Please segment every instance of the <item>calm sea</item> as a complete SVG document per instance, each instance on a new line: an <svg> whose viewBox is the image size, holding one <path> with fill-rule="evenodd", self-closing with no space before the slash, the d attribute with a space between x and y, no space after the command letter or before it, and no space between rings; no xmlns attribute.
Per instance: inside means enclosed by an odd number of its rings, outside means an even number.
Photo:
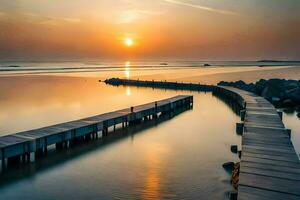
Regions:
<svg viewBox="0 0 300 200"><path fill-rule="evenodd" d="M105 141L99 140L83 144L59 153L54 150L50 151L48 156L29 165L13 167L0 175L0 199L41 199L45 200L60 199L177 199L224 199L227 191L233 190L230 183L230 174L223 170L222 165L225 161L238 161L237 155L230 152L230 144L236 144L240 146L241 138L235 132L235 124L240 119L227 104L210 93L165 90L131 87L111 87L97 80L100 78L63 76L54 76L44 75L32 76L32 73L42 71L43 74L49 74L55 66L59 72L68 70L66 66L76 66L72 63L55 63L50 68L49 63L15 63L10 65L23 65L1 67L5 69L20 69L20 71L1 71L1 73L29 73L25 76L0 76L0 135L31 129L82 118L166 98L180 94L190 94L194 96L194 106L192 110L183 111L173 118L149 122L131 128L126 131L118 131ZM81 70L80 66L88 66L98 68L92 69L94 74L103 78L110 76L119 76L130 77L135 69L139 70L139 74L148 74L147 70L153 72L154 65L149 66L134 64L127 62L119 65L104 65L96 63L78 63L76 71ZM294 146L299 150L300 144L300 138L298 132L300 128L299 120L293 112L284 116L285 125L292 129ZM188 67L185 62L184 66L173 66L180 69L179 74ZM172 66L162 66L156 63L157 67L162 71ZM189 67L196 67L202 63L197 63ZM95 70L108 70L104 72L94 71Z"/></svg>
<svg viewBox="0 0 300 200"><path fill-rule="evenodd" d="M254 61L155 61L134 61L114 62L92 61L71 61L51 62L43 61L45 62L35 61L37 62L29 61L22 61L18 62L14 61L0 61L0 75L27 74L45 74L78 73L100 73L121 72L126 70L126 68L130 67L131 71L134 72L144 73L148 71L161 71L189 69L199 68L228 67L241 67L262 66L266 67L275 66L300 66L300 62L298 61L283 62L269 61L260 62Z"/></svg>

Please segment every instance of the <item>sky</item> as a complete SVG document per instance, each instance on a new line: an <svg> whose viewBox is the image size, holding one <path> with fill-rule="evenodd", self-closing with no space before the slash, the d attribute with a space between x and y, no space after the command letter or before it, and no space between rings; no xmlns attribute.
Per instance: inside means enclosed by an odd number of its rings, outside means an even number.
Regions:
<svg viewBox="0 0 300 200"><path fill-rule="evenodd" d="M122 59L170 59L193 60L254 60L265 59L288 60L300 60L300 0L294 0L161 0L35 0L0 0L0 60L26 59L30 60L57 59L105 59L109 60ZM123 42L129 38L134 42L130 47Z"/></svg>

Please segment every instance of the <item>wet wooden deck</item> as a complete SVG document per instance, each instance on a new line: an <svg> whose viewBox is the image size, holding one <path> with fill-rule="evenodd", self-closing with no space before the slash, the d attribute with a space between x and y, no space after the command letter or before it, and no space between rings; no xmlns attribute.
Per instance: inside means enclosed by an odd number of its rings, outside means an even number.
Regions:
<svg viewBox="0 0 300 200"><path fill-rule="evenodd" d="M239 180L238 197L239 200L247 200L251 199L264 200L270 199L274 200L291 199L300 199L300 163L290 138L289 133L290 131L286 129L279 115L273 105L262 97L253 94L242 90L230 87L220 87L223 89L234 93L241 97L245 111L244 122L244 126L242 136L242 150L240 172Z"/></svg>

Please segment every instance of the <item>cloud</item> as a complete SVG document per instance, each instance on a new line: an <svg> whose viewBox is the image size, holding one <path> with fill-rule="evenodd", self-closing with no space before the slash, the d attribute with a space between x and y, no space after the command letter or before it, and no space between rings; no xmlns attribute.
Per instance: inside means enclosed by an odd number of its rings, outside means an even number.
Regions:
<svg viewBox="0 0 300 200"><path fill-rule="evenodd" d="M62 23L80 23L81 21L81 19L77 18L66 18L62 17L46 16L41 15L34 13L23 13L22 12L23 16L30 18L30 21L40 24L48 25L52 25L53 26L58 25Z"/></svg>
<svg viewBox="0 0 300 200"><path fill-rule="evenodd" d="M238 13L231 11L219 9L214 8L200 5L196 4L187 3L182 1L174 0L163 0L169 3L185 6L194 8L204 10L209 12L220 13L218 14L233 15L239 15Z"/></svg>
<svg viewBox="0 0 300 200"><path fill-rule="evenodd" d="M155 11L145 10L141 10L129 9L131 10L127 10L120 12L120 14L117 21L118 24L123 24L132 23L136 21L144 18L148 16L159 15L163 14L163 12Z"/></svg>

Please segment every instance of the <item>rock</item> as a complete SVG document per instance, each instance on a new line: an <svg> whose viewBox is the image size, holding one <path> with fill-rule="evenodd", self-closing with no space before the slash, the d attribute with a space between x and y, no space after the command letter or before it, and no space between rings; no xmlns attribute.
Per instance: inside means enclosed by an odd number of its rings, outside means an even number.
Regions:
<svg viewBox="0 0 300 200"><path fill-rule="evenodd" d="M285 90L290 90L295 88L300 87L300 85L299 81L293 80L287 80L287 82L286 80L284 84Z"/></svg>
<svg viewBox="0 0 300 200"><path fill-rule="evenodd" d="M118 78L112 78L110 79L106 79L104 82L107 84L115 85L116 86L120 85L120 79Z"/></svg>
<svg viewBox="0 0 300 200"><path fill-rule="evenodd" d="M294 103L300 105L300 87L296 87L298 88L294 88L287 91L286 94L287 98L291 99Z"/></svg>
<svg viewBox="0 0 300 200"><path fill-rule="evenodd" d="M228 86L228 82L222 81L221 81L216 85L223 86Z"/></svg>
<svg viewBox="0 0 300 200"><path fill-rule="evenodd" d="M295 106L295 103L290 99L286 99L282 102L282 106L285 107L290 107L291 108Z"/></svg>
<svg viewBox="0 0 300 200"><path fill-rule="evenodd" d="M255 83L255 85L256 91L258 95L262 95L261 94L263 90L266 86L267 82L265 79L261 79Z"/></svg>
<svg viewBox="0 0 300 200"><path fill-rule="evenodd" d="M232 174L231 182L233 186L237 191L238 187L239 178L240 168L240 162L239 162L235 164L234 163L234 168Z"/></svg>
<svg viewBox="0 0 300 200"><path fill-rule="evenodd" d="M294 113L294 109L291 107L286 107L288 108L284 108L283 111L284 113L289 114L293 114Z"/></svg>
<svg viewBox="0 0 300 200"><path fill-rule="evenodd" d="M252 83L248 84L241 80L234 82L230 82L222 81L218 83L218 85L235 87L244 90L249 91L262 96L267 99L276 107L293 107L298 106L298 109L300 109L300 81L296 80L274 79L267 80L263 79L261 79L255 83Z"/></svg>
<svg viewBox="0 0 300 200"><path fill-rule="evenodd" d="M271 98L276 98L280 99L284 98L284 93L278 88L270 86L265 87L262 91L261 96L269 100L273 99Z"/></svg>
<svg viewBox="0 0 300 200"><path fill-rule="evenodd" d="M237 153L238 151L238 146L236 145L231 145L231 152L233 153Z"/></svg>
<svg viewBox="0 0 300 200"><path fill-rule="evenodd" d="M227 199L232 200L237 200L238 193L236 192L238 191L231 191L227 192Z"/></svg>
<svg viewBox="0 0 300 200"><path fill-rule="evenodd" d="M232 171L234 168L235 163L233 162L227 162L222 165L225 170L228 171Z"/></svg>
<svg viewBox="0 0 300 200"><path fill-rule="evenodd" d="M271 100L273 102L279 102L281 99L277 97L272 97Z"/></svg>
<svg viewBox="0 0 300 200"><path fill-rule="evenodd" d="M285 80L279 79L270 79L265 85L264 89L262 90L261 95L262 96L267 99L270 100L274 97L276 97L280 99L284 99L285 97L285 91L284 84Z"/></svg>

